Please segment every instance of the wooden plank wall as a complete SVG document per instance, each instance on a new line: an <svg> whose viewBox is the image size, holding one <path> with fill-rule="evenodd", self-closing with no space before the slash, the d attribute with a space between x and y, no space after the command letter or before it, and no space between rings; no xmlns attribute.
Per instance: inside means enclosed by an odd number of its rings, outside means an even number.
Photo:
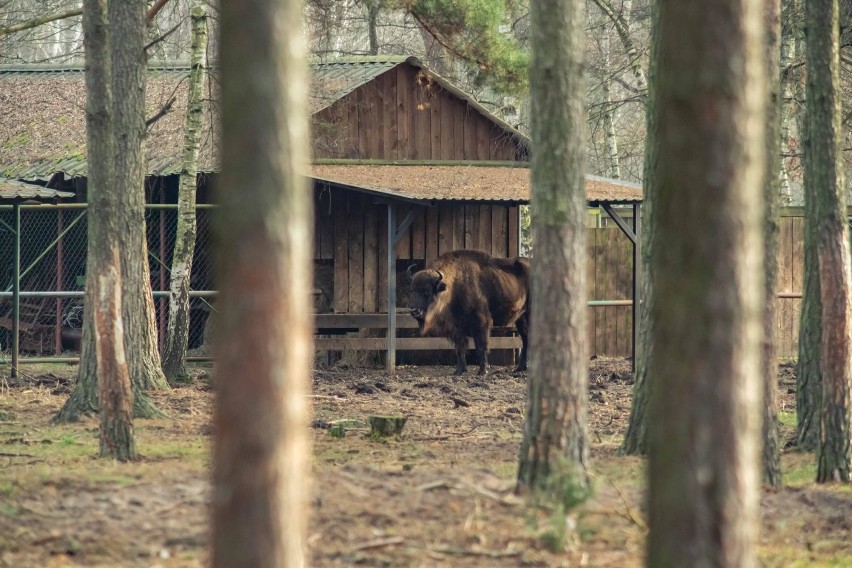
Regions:
<svg viewBox="0 0 852 568"><path fill-rule="evenodd" d="M333 308L336 313L372 313L385 311L387 303L386 268L386 207L374 203L371 198L352 192L316 191L314 257L321 261L334 261ZM446 205L427 209L412 225L396 249L400 260L429 261L446 252L460 248L482 250L498 256L516 256L518 244L518 208L490 204ZM630 242L616 227L588 228L588 293L591 300L631 299L632 255ZM592 354L600 356L631 356L632 307L628 306L589 307L587 324ZM779 292L802 293L803 219L799 217L782 217L780 226L779 249ZM789 358L797 356L799 315L801 300L797 298L782 298L778 300L778 357ZM400 218L407 210L401 207Z"/></svg>
<svg viewBox="0 0 852 568"><path fill-rule="evenodd" d="M526 157L510 134L486 118L464 100L445 90L420 70L408 64L402 64L362 86L312 117L313 158L381 159L392 160L515 160Z"/></svg>
<svg viewBox="0 0 852 568"><path fill-rule="evenodd" d="M375 198L355 192L315 189L315 223L314 258L318 261L333 261L333 291L325 291L333 299L332 306L335 313L371 313L385 311L387 303L387 228L386 205L375 204ZM484 251L497 256L517 256L518 228L518 208L495 204L475 204L467 206L461 204L424 208L397 244L396 253L399 261L418 261L421 265L447 252L461 248ZM400 206L398 213L400 221L412 206Z"/></svg>

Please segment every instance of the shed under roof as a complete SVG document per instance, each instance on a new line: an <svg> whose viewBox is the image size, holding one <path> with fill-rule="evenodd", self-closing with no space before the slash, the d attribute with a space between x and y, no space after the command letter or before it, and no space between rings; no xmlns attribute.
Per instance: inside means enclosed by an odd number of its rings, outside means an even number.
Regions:
<svg viewBox="0 0 852 568"><path fill-rule="evenodd" d="M38 200L42 201L49 200L53 201L58 199L75 197L73 193L60 191L44 187L40 185L22 182L21 181L0 177L0 201L9 201Z"/></svg>
<svg viewBox="0 0 852 568"><path fill-rule="evenodd" d="M314 165L311 169L311 176L315 179L342 186L401 199L424 201L467 201L528 203L531 195L530 169L526 167L508 167L477 165ZM641 185L632 182L586 175L586 187L587 201L591 204L625 204L642 202Z"/></svg>

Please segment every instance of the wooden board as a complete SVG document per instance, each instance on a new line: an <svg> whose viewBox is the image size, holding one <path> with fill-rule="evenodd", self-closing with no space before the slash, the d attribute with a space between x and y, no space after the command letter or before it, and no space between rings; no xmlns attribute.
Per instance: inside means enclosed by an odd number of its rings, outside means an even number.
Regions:
<svg viewBox="0 0 852 568"><path fill-rule="evenodd" d="M349 292L348 312L364 312L364 231L363 196L353 193L350 197L350 206L347 221L348 236Z"/></svg>
<svg viewBox="0 0 852 568"><path fill-rule="evenodd" d="M508 242L507 238L508 224L508 209L502 205L492 205L491 248L491 255L499 257L508 257Z"/></svg>
<svg viewBox="0 0 852 568"><path fill-rule="evenodd" d="M364 205L364 276L363 285L364 289L363 312L373 312L377 311L378 291L378 264L386 259L379 259L378 252L379 210L379 206L368 199Z"/></svg>
<svg viewBox="0 0 852 568"><path fill-rule="evenodd" d="M409 229L403 232L401 237L395 247L395 251L397 259L403 260L411 258L411 226ZM413 206L406 204L401 204L397 206L397 212L396 223L398 228L412 207Z"/></svg>
<svg viewBox="0 0 852 568"><path fill-rule="evenodd" d="M467 104L456 101L452 108L453 132L453 138L454 142L452 159L459 160L465 159L465 149L464 145L465 135L465 119Z"/></svg>
<svg viewBox="0 0 852 568"><path fill-rule="evenodd" d="M794 289L794 251L793 218L780 218L778 241L778 293L788 293L801 291L801 286ZM777 299L777 306L776 343L779 356L784 353L789 355L793 347L793 327L798 325L798 313L793 313L792 305L793 299Z"/></svg>
<svg viewBox="0 0 852 568"><path fill-rule="evenodd" d="M425 217L426 231L425 254L425 261L427 265L432 261L436 259L438 255L439 245L439 209L436 207L426 207L424 215Z"/></svg>
<svg viewBox="0 0 852 568"><path fill-rule="evenodd" d="M479 205L479 232L477 240L478 242L477 249L485 252L491 254L492 244L491 246L492 228L492 209L497 206L487 205Z"/></svg>
<svg viewBox="0 0 852 568"><path fill-rule="evenodd" d="M425 208L421 207L411 227L411 253L410 258L417 259L424 259L426 255L426 215Z"/></svg>
<svg viewBox="0 0 852 568"><path fill-rule="evenodd" d="M464 223L465 221L464 234L464 248L470 250L475 250L479 249L479 243L480 205L467 203L465 206Z"/></svg>
<svg viewBox="0 0 852 568"><path fill-rule="evenodd" d="M431 159L431 101L422 87L418 85L414 75L411 79L411 86L413 93L413 102L411 110L411 114L412 126L410 136L414 146L414 159L425 160Z"/></svg>
<svg viewBox="0 0 852 568"><path fill-rule="evenodd" d="M320 337L314 339L314 348L318 350L360 350L383 351L387 349L386 338L354 337ZM452 345L444 338L419 337L415 338L398 338L396 340L397 350L437 350L444 349L449 350L453 349ZM509 349L520 349L522 345L521 339L517 337L491 337L490 342L490 350ZM468 339L469 350L473 348L473 339Z"/></svg>
<svg viewBox="0 0 852 568"><path fill-rule="evenodd" d="M459 204L452 207L453 219L453 246L451 250L457 250L465 248L465 206Z"/></svg>
<svg viewBox="0 0 852 568"><path fill-rule="evenodd" d="M333 285L334 289L334 300L333 304L335 312L347 312L349 307L349 290L348 273L349 269L348 236L348 206L347 193L342 192L332 196L332 207L334 211L334 240L335 244Z"/></svg>
<svg viewBox="0 0 852 568"><path fill-rule="evenodd" d="M438 250L438 255L442 255L454 249L454 210L455 206L451 204L443 204L438 207L439 217Z"/></svg>
<svg viewBox="0 0 852 568"><path fill-rule="evenodd" d="M412 159L415 157L410 138L411 99L410 101L412 84L409 80L406 66L401 65L396 67L397 131L397 138L398 144L397 159Z"/></svg>
<svg viewBox="0 0 852 568"><path fill-rule="evenodd" d="M377 223L378 227L378 241L377 260L378 264L377 299L377 309L381 312L387 312L388 293L387 280L387 255L388 251L387 206L382 205L377 208L379 222Z"/></svg>
<svg viewBox="0 0 852 568"><path fill-rule="evenodd" d="M442 131L442 99L440 86L435 85L428 100L430 105L430 121L431 138L430 159L438 159L441 155Z"/></svg>
<svg viewBox="0 0 852 568"><path fill-rule="evenodd" d="M587 228L587 297L590 301L598 299L596 289L596 267L597 257L595 243L595 229ZM591 354L597 355L596 336L597 310L601 308L595 307L590 307L587 311L587 334L589 349Z"/></svg>
<svg viewBox="0 0 852 568"><path fill-rule="evenodd" d="M804 265L804 218L795 216L792 220L792 262L792 292L803 293L804 289L803 275ZM792 324L791 337L790 357L798 357L799 324L802 299L789 299Z"/></svg>
<svg viewBox="0 0 852 568"><path fill-rule="evenodd" d="M465 107L464 122L464 159L469 160L477 160L477 123L478 113L469 105Z"/></svg>
<svg viewBox="0 0 852 568"><path fill-rule="evenodd" d="M315 231L317 235L317 239L319 243L315 251L315 257L320 259L329 260L334 258L335 245L334 234L334 221L333 212L330 207L331 203L331 189L317 189L315 192L316 197L315 204L315 216L316 220Z"/></svg>
<svg viewBox="0 0 852 568"><path fill-rule="evenodd" d="M490 124L479 112L475 113L477 128L476 150L477 160L489 160L490 156Z"/></svg>
<svg viewBox="0 0 852 568"><path fill-rule="evenodd" d="M514 257L519 256L520 231L519 222L520 224L519 210L519 206L510 206L508 209L508 257Z"/></svg>
<svg viewBox="0 0 852 568"><path fill-rule="evenodd" d="M392 72L382 76L384 88L382 95L382 99L384 120L384 139L383 159L395 160L399 159L398 113L397 112L397 74Z"/></svg>
<svg viewBox="0 0 852 568"><path fill-rule="evenodd" d="M436 155L433 151L433 156L439 156L439 159L446 160L454 159L455 143L455 127L453 123L454 118L455 107L459 106L458 102L451 98L446 91L442 91L441 96L440 131L440 153Z"/></svg>

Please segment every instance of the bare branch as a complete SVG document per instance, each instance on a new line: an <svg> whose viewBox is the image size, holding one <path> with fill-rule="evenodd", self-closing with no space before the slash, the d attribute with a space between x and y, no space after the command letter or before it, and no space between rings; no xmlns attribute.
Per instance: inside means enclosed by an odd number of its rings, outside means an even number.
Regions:
<svg viewBox="0 0 852 568"><path fill-rule="evenodd" d="M170 0L157 0L154 4L149 10L146 15L146 20L149 25L156 16L168 2Z"/></svg>
<svg viewBox="0 0 852 568"><path fill-rule="evenodd" d="M38 27L44 24L59 20L66 19L82 15L82 9L75 9L63 12L47 15L3 28L0 28L0 37L13 33Z"/></svg>

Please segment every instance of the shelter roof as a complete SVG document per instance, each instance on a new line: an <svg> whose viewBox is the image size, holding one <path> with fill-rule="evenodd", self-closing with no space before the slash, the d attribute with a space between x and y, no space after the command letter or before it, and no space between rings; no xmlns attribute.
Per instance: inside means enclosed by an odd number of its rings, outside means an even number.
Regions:
<svg viewBox="0 0 852 568"><path fill-rule="evenodd" d="M21 181L0 177L0 201L45 200L54 200L74 197L73 193L61 191L44 187L40 185L22 182Z"/></svg>
<svg viewBox="0 0 852 568"><path fill-rule="evenodd" d="M461 162L457 165L313 165L310 173L314 179L349 188L394 198L419 201L465 201L529 203L532 186L529 167L506 167ZM641 186L633 182L586 175L585 182L587 200L590 204L605 203L636 203L642 200Z"/></svg>
<svg viewBox="0 0 852 568"><path fill-rule="evenodd" d="M86 92L84 67L80 65L0 65L0 167L0 175L10 178L47 180L55 172L63 172L68 178L85 176L87 171L85 117ZM146 93L146 117L152 117L168 107L168 112L150 126L146 139L147 174L158 176L180 173L189 70L188 62L163 62L150 65ZM464 100L489 120L527 144L529 139L494 115L456 86L431 72L415 57L379 56L315 61L311 63L312 79L309 103L310 114L318 112L370 81L401 64L409 64L427 71L442 87ZM208 86L212 92L202 128L198 170L206 173L219 171L219 136L214 125L218 124L218 85L214 66Z"/></svg>

